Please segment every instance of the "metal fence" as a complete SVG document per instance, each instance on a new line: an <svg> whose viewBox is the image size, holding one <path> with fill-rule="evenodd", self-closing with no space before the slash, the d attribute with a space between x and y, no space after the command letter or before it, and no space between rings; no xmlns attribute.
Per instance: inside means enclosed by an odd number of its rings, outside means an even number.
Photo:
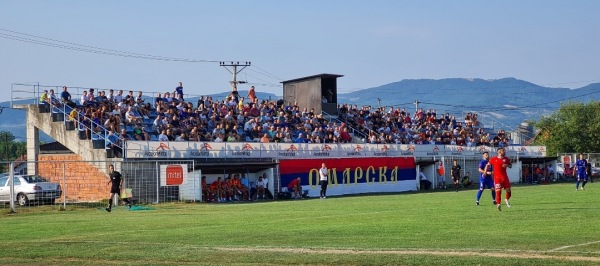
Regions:
<svg viewBox="0 0 600 266"><path fill-rule="evenodd" d="M0 162L0 169L7 171L12 169L14 173L0 173L0 208L9 209L13 211L20 211L40 207L51 209L90 208L102 208L107 206L110 194L108 166L114 164L115 170L121 172L123 179L122 189L131 189L134 204L154 204L168 202L192 202L201 201L201 169L196 169L194 161L182 160L180 161L133 161L129 162L87 161L46 161L24 162ZM175 185L169 185L168 177L176 175L182 182ZM180 169L175 174L169 172L169 168ZM27 169L36 169L36 174L27 173Z"/></svg>

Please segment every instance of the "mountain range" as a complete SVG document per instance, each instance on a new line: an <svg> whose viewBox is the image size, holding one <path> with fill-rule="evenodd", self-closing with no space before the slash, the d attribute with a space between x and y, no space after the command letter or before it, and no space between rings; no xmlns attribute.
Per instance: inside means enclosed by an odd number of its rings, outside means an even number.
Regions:
<svg viewBox="0 0 600 266"><path fill-rule="evenodd" d="M477 113L484 127L494 129L503 129L511 132L524 121L534 121L557 110L561 104L569 101L578 102L600 101L600 83L594 83L577 89L544 87L526 81L513 78L506 78L489 80L481 79L450 78L446 79L418 79L404 80L375 87L347 93L338 93L338 103L344 103L361 106L404 108L412 114L416 108L431 109L436 110L438 115L448 113L456 116L459 121L469 112ZM25 111L7 108L11 102L2 102L0 107L4 107L0 116L0 131L9 131L19 140L25 141L26 137L25 118ZM278 99L282 97L267 93L261 93L257 88L257 96L261 99ZM230 93L228 91L210 95L215 99L221 99ZM42 141L52 141L49 137L42 134ZM239 91L240 95L247 95L245 91ZM189 100L195 103L195 98Z"/></svg>

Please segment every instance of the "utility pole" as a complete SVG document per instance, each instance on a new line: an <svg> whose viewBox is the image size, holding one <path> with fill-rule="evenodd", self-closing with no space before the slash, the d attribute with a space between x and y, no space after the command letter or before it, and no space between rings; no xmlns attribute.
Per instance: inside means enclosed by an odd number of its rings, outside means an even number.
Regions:
<svg viewBox="0 0 600 266"><path fill-rule="evenodd" d="M219 62L221 66L226 68L233 75L233 79L230 83L232 87L232 90L237 91L237 85L238 83L242 84L247 82L243 81L237 81L237 74L239 73L245 68L251 65L251 62L241 62L243 63L237 62ZM232 67L232 70L231 70L227 67ZM238 67L242 68L238 70Z"/></svg>
<svg viewBox="0 0 600 266"><path fill-rule="evenodd" d="M418 106L420 102L417 100L414 101L415 107L415 113L419 112L418 111Z"/></svg>

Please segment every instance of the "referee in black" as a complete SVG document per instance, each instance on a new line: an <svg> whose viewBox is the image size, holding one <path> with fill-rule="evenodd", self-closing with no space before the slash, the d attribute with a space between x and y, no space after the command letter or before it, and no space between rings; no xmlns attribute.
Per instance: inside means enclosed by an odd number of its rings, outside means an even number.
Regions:
<svg viewBox="0 0 600 266"><path fill-rule="evenodd" d="M121 188L123 180L120 172L114 170L113 164L109 165L109 175L110 179L108 183L106 184L112 184L111 187L110 193L109 204L107 208L106 209L107 212L111 212L113 203L114 196L116 195L120 197ZM131 203L128 198L124 198L123 201L127 203L129 207L130 209L131 207Z"/></svg>

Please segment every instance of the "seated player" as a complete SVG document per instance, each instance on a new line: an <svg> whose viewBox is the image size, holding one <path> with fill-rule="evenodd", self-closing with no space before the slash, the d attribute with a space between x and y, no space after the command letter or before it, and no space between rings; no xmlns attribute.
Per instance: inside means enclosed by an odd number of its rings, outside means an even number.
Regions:
<svg viewBox="0 0 600 266"><path fill-rule="evenodd" d="M302 198L302 192L301 179L302 178L298 177L297 178L293 180L287 185L288 191L292 192L293 198L298 199Z"/></svg>
<svg viewBox="0 0 600 266"><path fill-rule="evenodd" d="M229 202L231 201L232 193L230 181L230 179L232 178L228 177L224 179L223 180L221 183L222 194L223 198L222 197L222 202Z"/></svg>
<svg viewBox="0 0 600 266"><path fill-rule="evenodd" d="M206 178L206 176L202 176L201 179L202 198L202 201L205 202L212 202L216 199L214 199L214 194L207 183Z"/></svg>
<svg viewBox="0 0 600 266"><path fill-rule="evenodd" d="M474 183L470 180L470 176L469 172L466 172L466 175L462 178L461 182L464 188L468 188L472 186L473 184Z"/></svg>
<svg viewBox="0 0 600 266"><path fill-rule="evenodd" d="M215 193L212 195L216 196L216 201L219 202L223 202L223 191L221 186L222 182L222 178L220 177L218 177L218 179L212 182L209 188L211 192L211 193Z"/></svg>
<svg viewBox="0 0 600 266"><path fill-rule="evenodd" d="M234 187L234 192L236 195L236 197L241 196L241 200L249 200L249 192L247 187L243 185L239 177L239 174L234 174L234 176L232 182L232 183Z"/></svg>

